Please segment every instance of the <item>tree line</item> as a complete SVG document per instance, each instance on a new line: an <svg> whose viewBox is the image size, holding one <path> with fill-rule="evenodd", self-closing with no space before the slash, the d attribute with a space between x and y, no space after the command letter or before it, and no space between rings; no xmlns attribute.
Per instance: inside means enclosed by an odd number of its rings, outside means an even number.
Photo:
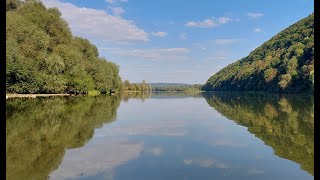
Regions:
<svg viewBox="0 0 320 180"><path fill-rule="evenodd" d="M203 85L199 84L194 84L190 86L170 86L154 87L151 89L154 91L172 91L183 92L187 92L202 91L202 89L201 91Z"/></svg>
<svg viewBox="0 0 320 180"><path fill-rule="evenodd" d="M123 91L135 91L150 92L152 89L150 85L146 83L145 79L144 81L143 79L142 83L130 83L129 80L125 80L123 83Z"/></svg>

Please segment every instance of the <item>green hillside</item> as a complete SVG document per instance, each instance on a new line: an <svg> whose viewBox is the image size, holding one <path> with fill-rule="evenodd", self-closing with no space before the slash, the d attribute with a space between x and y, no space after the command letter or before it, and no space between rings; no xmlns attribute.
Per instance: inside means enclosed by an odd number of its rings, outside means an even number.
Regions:
<svg viewBox="0 0 320 180"><path fill-rule="evenodd" d="M73 36L67 23L61 18L61 14L57 8L51 8L47 9L40 1L36 0L23 1L15 0L6 0L6 92L13 93L86 93L90 90L96 90L101 92L116 91L121 89L122 85L119 75L119 66L99 56L97 48L86 39Z"/></svg>
<svg viewBox="0 0 320 180"><path fill-rule="evenodd" d="M209 78L205 85L203 86L203 90L208 91L256 91L279 92L291 92L295 93L302 92L313 92L314 78L314 13L287 28L276 35L249 54L248 56L233 63L227 66Z"/></svg>

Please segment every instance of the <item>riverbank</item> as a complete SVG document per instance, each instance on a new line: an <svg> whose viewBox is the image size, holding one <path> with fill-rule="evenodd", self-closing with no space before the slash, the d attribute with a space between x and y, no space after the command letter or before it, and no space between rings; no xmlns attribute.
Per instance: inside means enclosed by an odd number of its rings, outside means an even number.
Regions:
<svg viewBox="0 0 320 180"><path fill-rule="evenodd" d="M71 94L6 94L6 99L13 98L30 98L43 97L58 96L71 96Z"/></svg>

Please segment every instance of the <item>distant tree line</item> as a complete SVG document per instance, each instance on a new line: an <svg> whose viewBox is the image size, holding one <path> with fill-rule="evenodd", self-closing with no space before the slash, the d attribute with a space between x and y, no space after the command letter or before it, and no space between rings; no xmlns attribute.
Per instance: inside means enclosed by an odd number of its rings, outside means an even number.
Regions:
<svg viewBox="0 0 320 180"><path fill-rule="evenodd" d="M314 12L312 14L294 24L282 31L253 51L246 57L227 66L208 79L202 90L209 91L259 91L282 92L313 92L314 86Z"/></svg>
<svg viewBox="0 0 320 180"><path fill-rule="evenodd" d="M96 46L90 43L89 40L73 36L67 23L61 18L61 14L57 8L46 8L39 0L28 0L24 1L16 0L6 0L6 92L11 93L86 93L91 90L98 91L102 93L106 93L112 91L121 91L122 86L122 82L119 76L119 66L112 62L100 57Z"/></svg>
<svg viewBox="0 0 320 180"><path fill-rule="evenodd" d="M145 82L147 81L143 80L142 83L130 83L129 80L125 80L123 83L123 91L140 91L144 92L146 91L150 91L152 90L150 85Z"/></svg>
<svg viewBox="0 0 320 180"><path fill-rule="evenodd" d="M201 90L203 85L199 84L195 84L191 86L169 86L157 87L153 87L152 90L155 91L203 91Z"/></svg>

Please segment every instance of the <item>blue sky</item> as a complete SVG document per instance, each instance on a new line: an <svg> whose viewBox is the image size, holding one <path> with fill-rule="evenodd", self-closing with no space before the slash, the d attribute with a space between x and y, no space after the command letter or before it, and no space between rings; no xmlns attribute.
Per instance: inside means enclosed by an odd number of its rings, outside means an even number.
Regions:
<svg viewBox="0 0 320 180"><path fill-rule="evenodd" d="M74 35L89 39L99 50L101 56L120 65L120 77L131 82L139 82L144 81L153 82L205 83L209 77L227 65L247 55L253 50L285 28L310 14L314 11L314 0L308 0L240 0L143 0L42 0L47 7L58 7L62 13L62 17L67 21Z"/></svg>

